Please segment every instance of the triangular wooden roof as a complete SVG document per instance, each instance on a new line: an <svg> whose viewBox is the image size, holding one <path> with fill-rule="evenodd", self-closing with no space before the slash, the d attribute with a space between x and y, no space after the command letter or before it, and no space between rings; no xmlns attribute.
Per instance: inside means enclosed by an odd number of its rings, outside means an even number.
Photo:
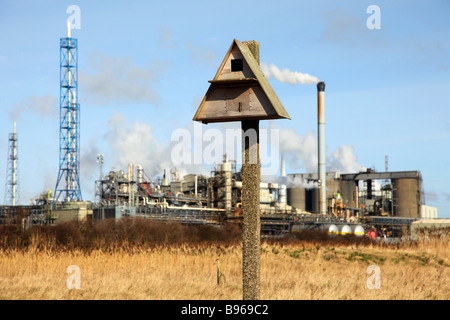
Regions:
<svg viewBox="0 0 450 320"><path fill-rule="evenodd" d="M215 122L239 121L253 119L263 120L266 119L291 119L271 86L249 48L243 43L234 39L213 80L209 81L211 84L200 105L193 119L204 123ZM243 72L231 72L225 68L229 64L232 54L242 56L245 67ZM234 110L230 106L239 104L239 110ZM241 99L246 106L241 110Z"/></svg>

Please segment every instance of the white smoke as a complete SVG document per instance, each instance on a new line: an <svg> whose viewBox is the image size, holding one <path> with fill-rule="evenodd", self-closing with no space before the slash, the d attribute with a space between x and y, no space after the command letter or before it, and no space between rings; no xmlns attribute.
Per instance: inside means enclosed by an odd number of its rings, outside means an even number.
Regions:
<svg viewBox="0 0 450 320"><path fill-rule="evenodd" d="M108 162L113 165L112 170L127 170L129 164L142 165L147 175L151 178L162 175L165 169L168 177L172 168L176 166L180 173L180 177L190 173L209 175L208 169L203 167L203 163L198 163L174 165L172 154L173 143L169 140L161 141L154 136L154 128L149 124L138 120L130 121L121 113L115 112L108 122L108 131L105 137L111 147L112 153ZM312 130L304 135L299 134L292 128L279 128L279 154L285 154L286 168L293 173L313 173L318 171L317 138ZM357 162L353 146L343 145L336 148L327 159L327 171L338 171L342 173L349 173L358 172L365 168ZM306 188L316 188L318 184L293 176L282 177L271 175L262 177L262 181ZM185 129L190 132L192 137L196 138L194 133L194 126ZM91 148L91 158L97 152L97 148ZM203 152L209 144L205 143L199 152ZM108 169L104 168L104 175ZM92 167L90 173L94 172Z"/></svg>
<svg viewBox="0 0 450 320"><path fill-rule="evenodd" d="M59 110L57 98L49 94L45 94L47 95L41 96L33 95L22 101L16 103L13 108L8 111L11 119L15 120L19 119L22 113L28 113L30 112L40 116L41 121L45 120L48 117L56 117L58 110Z"/></svg>
<svg viewBox="0 0 450 320"><path fill-rule="evenodd" d="M87 101L99 105L107 105L111 103L118 103L122 104L135 103L149 103L159 107L160 104L160 96L158 92L155 88L161 78L166 67L166 63L158 61L151 61L143 65L138 65L135 61L133 57L123 57L117 56L111 57L103 53L91 53L88 57L90 70L95 70L94 73L80 69L79 76L80 83L83 83L81 96Z"/></svg>
<svg viewBox="0 0 450 320"><path fill-rule="evenodd" d="M314 131L310 131L303 135L299 134L292 128L284 128L280 130L280 153L285 154L286 163L289 168L298 172L305 172L309 173L318 171L318 141ZM344 145L337 147L327 158L327 171L331 171L343 173L356 173L367 169L359 163L352 146L344 144Z"/></svg>
<svg viewBox="0 0 450 320"><path fill-rule="evenodd" d="M213 66L215 61L216 55L215 51L203 45L195 45L191 42L189 40L186 44L187 48L188 48L192 55L192 61L198 64L203 65L207 67Z"/></svg>
<svg viewBox="0 0 450 320"><path fill-rule="evenodd" d="M349 145L342 145L341 147L337 147L333 152L328 162L327 171L338 171L342 173L354 173L367 170L365 169L367 168L357 163L357 158L354 152L354 148Z"/></svg>
<svg viewBox="0 0 450 320"><path fill-rule="evenodd" d="M110 162L112 165L111 170L128 170L128 164L141 165L148 177L152 179L157 177L161 177L166 169L166 177L170 179L170 170L175 168L179 171L181 179L185 175L191 173L202 174L207 175L209 172L200 165L190 164L183 164L176 167L172 161L171 144L169 140L161 141L153 135L154 129L150 124L135 120L130 123L122 113L115 112L108 123L109 130L105 136L113 151L112 158ZM107 173L107 167L103 173Z"/></svg>
<svg viewBox="0 0 450 320"><path fill-rule="evenodd" d="M309 181L300 177L296 176L293 177L291 176L288 177L287 186L290 187L299 187L307 189L317 188L319 187L318 182L313 181Z"/></svg>
<svg viewBox="0 0 450 320"><path fill-rule="evenodd" d="M87 146L81 148L80 171L80 181L83 199L94 199L95 195L95 185L94 181L98 180L100 175L99 166L97 162L97 156L100 152L100 149L97 145L95 139L91 139L87 145Z"/></svg>
<svg viewBox="0 0 450 320"><path fill-rule="evenodd" d="M106 135L106 137L114 152L112 156L111 162L114 168L118 170L127 170L129 164L142 165L147 174L151 177L157 174L162 173L165 168L170 168L170 150L156 139L153 135L154 128L146 123L134 120L131 124L122 113L115 112L110 119L108 123L109 130Z"/></svg>
<svg viewBox="0 0 450 320"><path fill-rule="evenodd" d="M269 79L273 78L283 83L290 83L291 85L298 84L303 84L301 85L310 84L315 84L319 82L319 79L306 73L301 73L296 71L292 71L286 68L282 69L278 68L275 64L272 63L269 65L261 61L261 68L266 77Z"/></svg>
<svg viewBox="0 0 450 320"><path fill-rule="evenodd" d="M307 172L313 172L317 171L318 156L317 153L317 139L313 131L307 132L306 135L302 135L295 132L293 128L284 128L279 131L280 143L280 148L279 146L280 153L285 154L285 159L287 164L291 170L304 170Z"/></svg>
<svg viewBox="0 0 450 320"><path fill-rule="evenodd" d="M298 176L286 176L282 177L276 176L262 176L261 179L264 182L272 183L276 183L280 185L284 185L288 188L292 188L299 187L303 188L308 189L318 188L318 183L314 181L309 181L305 179Z"/></svg>

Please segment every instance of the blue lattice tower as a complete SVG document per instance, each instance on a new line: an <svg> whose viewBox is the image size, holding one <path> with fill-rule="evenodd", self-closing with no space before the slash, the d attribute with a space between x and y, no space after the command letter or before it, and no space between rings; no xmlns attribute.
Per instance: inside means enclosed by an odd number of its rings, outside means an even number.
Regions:
<svg viewBox="0 0 450 320"><path fill-rule="evenodd" d="M8 137L8 145L7 168L6 178L5 195L5 204L14 206L18 204L19 198L19 190L18 167L18 152L17 146L18 138L16 132L16 123L14 123L14 133L10 133Z"/></svg>
<svg viewBox="0 0 450 320"><path fill-rule="evenodd" d="M80 137L80 133L79 129L80 123L80 106L78 102L78 48L77 39L70 37L70 26L68 29L68 38L60 38L60 138L59 161L59 171L55 191L54 201L82 201L82 197L79 180L80 162L80 151L79 147Z"/></svg>

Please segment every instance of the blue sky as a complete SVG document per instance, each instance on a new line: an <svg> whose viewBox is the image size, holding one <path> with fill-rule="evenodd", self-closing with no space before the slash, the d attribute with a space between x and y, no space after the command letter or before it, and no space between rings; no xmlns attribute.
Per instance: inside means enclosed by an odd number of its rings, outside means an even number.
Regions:
<svg viewBox="0 0 450 320"><path fill-rule="evenodd" d="M79 100L81 107L81 179L83 199L94 200L94 180L98 177L97 152L105 155L104 171L126 169L128 163L141 164L151 176L161 175L163 168L170 169L171 134L180 127L193 131L192 118L233 39L256 40L260 43L261 62L312 75L326 82L326 137L328 166L330 170L357 170L363 167L384 171L387 153L390 171L420 170L422 174L426 205L438 207L439 217L450 217L450 5L447 1L232 1L20 1L2 0L0 6L0 194L3 201L6 171L7 138L16 120L19 139L19 161L21 202L25 204L40 193L55 188L59 163L59 39L66 36L67 8L73 4L80 7L81 28L71 32L79 41ZM271 77L270 82L292 119L263 122L262 127L280 128L280 149L286 154L287 174L315 170L317 119L316 85L289 84ZM367 29L366 22L370 15L365 11L372 3L380 7L381 29ZM204 130L215 128L222 130L232 125L209 124ZM184 169L208 172L212 167L192 167Z"/></svg>

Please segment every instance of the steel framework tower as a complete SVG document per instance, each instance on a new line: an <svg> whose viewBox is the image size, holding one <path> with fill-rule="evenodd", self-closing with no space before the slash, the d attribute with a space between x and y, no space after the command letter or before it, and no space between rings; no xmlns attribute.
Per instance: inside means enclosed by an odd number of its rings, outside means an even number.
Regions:
<svg viewBox="0 0 450 320"><path fill-rule="evenodd" d="M55 196L54 201L82 201L82 197L79 180L79 175L80 165L79 161L80 157L79 142L80 134L79 130L80 120L80 107L78 101L78 48L77 39L70 37L70 24L68 24L68 38L60 38L60 137L59 160L59 171L55 191Z"/></svg>
<svg viewBox="0 0 450 320"><path fill-rule="evenodd" d="M16 123L14 123L14 133L9 134L8 141L8 146L7 169L6 179L5 198L5 202L6 204L15 206L19 200L18 160L17 145Z"/></svg>

